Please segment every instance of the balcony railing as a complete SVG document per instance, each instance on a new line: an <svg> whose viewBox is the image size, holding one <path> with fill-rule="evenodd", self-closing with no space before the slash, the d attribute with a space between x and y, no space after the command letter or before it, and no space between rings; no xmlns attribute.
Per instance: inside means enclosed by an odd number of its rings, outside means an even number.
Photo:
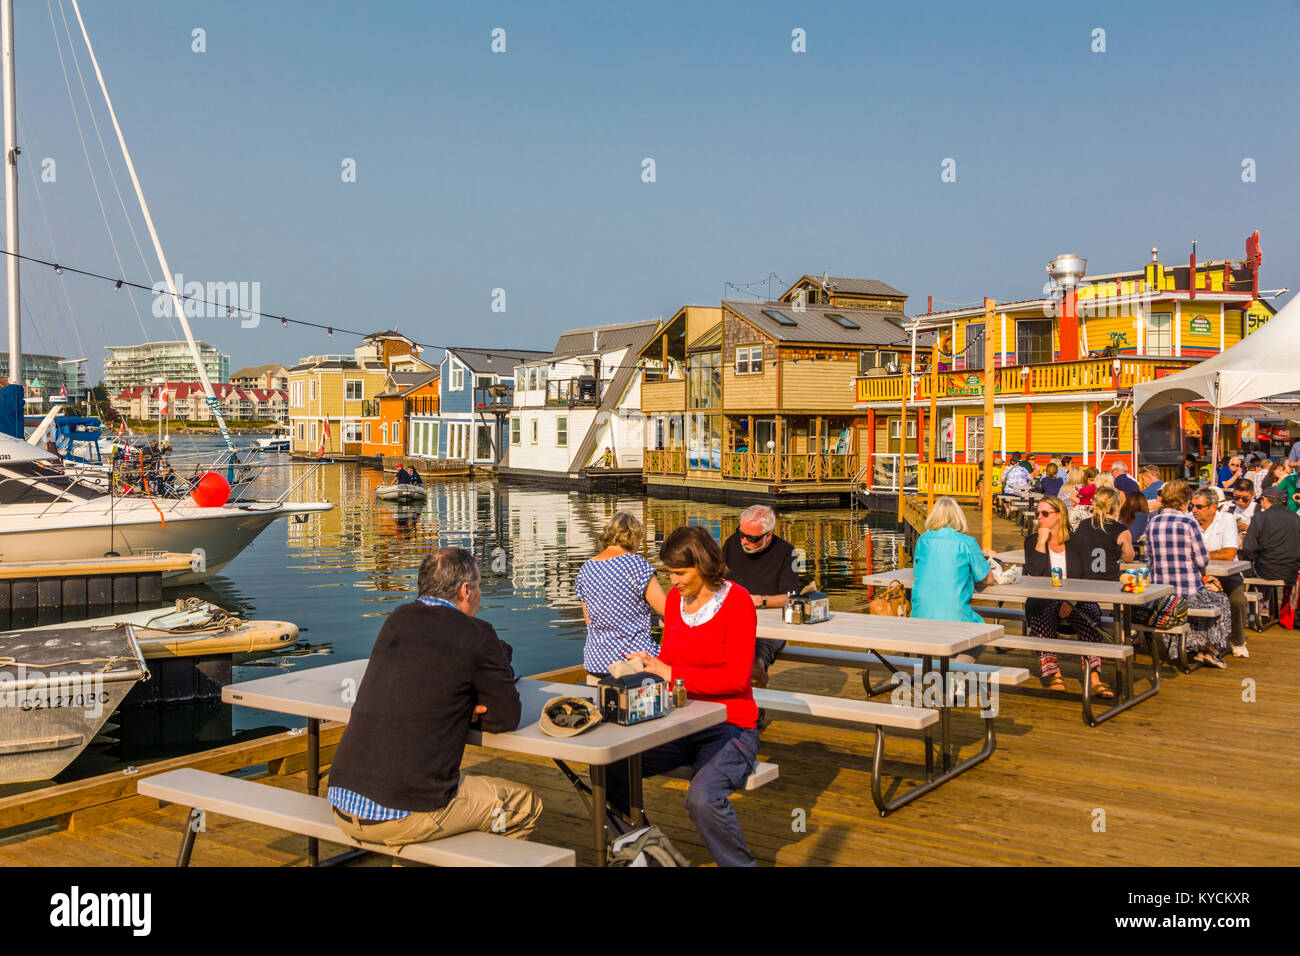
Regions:
<svg viewBox="0 0 1300 956"><path fill-rule="evenodd" d="M599 405L608 382L589 376L582 378L547 380L546 405L553 405L574 407Z"/></svg>
<svg viewBox="0 0 1300 956"><path fill-rule="evenodd" d="M686 472L685 449L645 449L644 473L648 475L671 476L684 476Z"/></svg>
<svg viewBox="0 0 1300 956"><path fill-rule="evenodd" d="M921 493L928 493L931 489L930 483L933 479L933 493L940 495L949 495L961 497L974 497L977 493L978 482L980 467L975 464L940 462L935 463L923 462L918 465L918 477L917 490Z"/></svg>
<svg viewBox="0 0 1300 956"><path fill-rule="evenodd" d="M996 395L1016 395L1108 391L1131 388L1136 384L1155 380L1158 371L1183 369L1197 363L1189 359L1169 357L1147 357L1119 356L1117 371L1114 359L1090 359L1073 362L1002 367L994 370ZM897 402L902 400L906 375L866 376L856 378L856 399L858 403ZM983 395L983 371L942 372L938 377L937 398ZM932 377L927 374L919 377L915 393L908 397L909 401L930 400Z"/></svg>
<svg viewBox="0 0 1300 956"><path fill-rule="evenodd" d="M504 412L510 410L512 403L513 387L509 385L499 384L498 385L478 386L474 388L475 411L493 411Z"/></svg>

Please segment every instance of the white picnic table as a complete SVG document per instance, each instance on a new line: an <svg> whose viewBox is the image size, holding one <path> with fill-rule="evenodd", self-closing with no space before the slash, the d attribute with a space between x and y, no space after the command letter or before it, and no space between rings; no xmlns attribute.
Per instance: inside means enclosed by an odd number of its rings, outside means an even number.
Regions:
<svg viewBox="0 0 1300 956"><path fill-rule="evenodd" d="M563 767L566 760L590 766L593 803L593 833L598 865L605 865L606 766L625 759L629 761L629 801L634 821L640 818L643 802L640 763L643 752L726 721L726 708L723 704L693 700L660 718L624 727L603 721L591 730L572 737L551 737L541 732L538 722L543 704L554 697L569 696L595 700L595 687L522 679L515 682L522 702L519 729L501 733L487 733L471 728L467 743L501 751L552 758ZM322 720L347 722L368 661L361 659L227 685L221 693L224 702L307 718L308 746L307 790L314 795L319 787L319 727ZM309 840L309 863L316 863L316 840Z"/></svg>
<svg viewBox="0 0 1300 956"><path fill-rule="evenodd" d="M946 688L951 656L982 646L1006 633L1001 624L954 622L880 616L857 613L835 612L823 623L798 625L785 623L782 610L759 610L756 636L824 648L874 654L889 671L896 672L896 668L882 657L884 653L899 653L920 657L923 681L929 673L937 673L940 688ZM996 746L993 718L986 715L984 746L981 751L954 765L950 725L950 709L946 692L941 695L940 718L940 751L943 773L934 777L932 741L927 728L925 739L927 785L914 793L919 796L965 772L991 755ZM879 774L880 754L883 748L883 731L878 727L877 757L873 764L873 778ZM893 686L892 682L873 687L866 682L864 670L864 683L869 695L881 693Z"/></svg>

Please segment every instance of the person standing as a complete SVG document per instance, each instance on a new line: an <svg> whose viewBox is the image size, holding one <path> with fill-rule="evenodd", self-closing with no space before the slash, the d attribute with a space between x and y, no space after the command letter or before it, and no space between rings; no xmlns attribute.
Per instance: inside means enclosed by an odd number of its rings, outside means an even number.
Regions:
<svg viewBox="0 0 1300 956"><path fill-rule="evenodd" d="M471 724L493 733L516 730L522 714L511 663L512 651L487 622L478 619L481 577L474 556L464 549L444 546L427 555L418 573L419 599L397 607L383 622L330 770L327 795L336 823L345 834L359 841L400 846L478 830L524 839L532 832L542 811L541 801L528 787L498 778L460 773L460 767Z"/></svg>
<svg viewBox="0 0 1300 956"><path fill-rule="evenodd" d="M1292 465L1300 464L1300 440L1297 440L1293 445L1288 456L1288 463Z"/></svg>
<svg viewBox="0 0 1300 956"><path fill-rule="evenodd" d="M721 549L703 526L677 527L660 548L660 559L669 574L673 589L667 594L662 648L657 657L641 651L631 655L644 663L645 670L670 682L683 679L688 698L725 704L726 721L642 753L642 776L651 776L686 765L694 768L684 804L690 819L718 866L756 866L730 798L756 769L758 744L757 711L750 682L757 620L753 601L743 587L725 579L726 569ZM625 760L607 767L608 800L623 814L629 813L629 768Z"/></svg>
<svg viewBox="0 0 1300 956"><path fill-rule="evenodd" d="M738 531L727 538L722 549L728 580L741 586L748 594L755 608L779 608L785 605L788 593L799 588L793 546L775 534L776 514L769 506L753 505L741 512ZM760 688L767 686L769 669L785 645L784 641L759 638L756 643L751 679Z"/></svg>
<svg viewBox="0 0 1300 956"><path fill-rule="evenodd" d="M1192 495L1192 514L1200 527L1207 552L1211 561L1236 561L1240 542L1237 521L1231 514L1217 510L1215 498L1208 490L1199 490ZM1249 657L1246 647L1245 622L1247 607L1245 580L1239 573L1216 578L1223 594L1227 595L1230 607L1231 627L1229 639L1234 657ZM1248 479L1239 479L1238 484L1251 485Z"/></svg>
<svg viewBox="0 0 1300 956"><path fill-rule="evenodd" d="M1239 552L1241 559L1252 562L1257 577L1266 580L1280 580L1285 582L1278 622L1285 628L1294 629L1294 611L1291 604L1300 571L1300 520L1285 507L1285 492L1275 487L1265 489L1260 501L1260 510L1252 520Z"/></svg>

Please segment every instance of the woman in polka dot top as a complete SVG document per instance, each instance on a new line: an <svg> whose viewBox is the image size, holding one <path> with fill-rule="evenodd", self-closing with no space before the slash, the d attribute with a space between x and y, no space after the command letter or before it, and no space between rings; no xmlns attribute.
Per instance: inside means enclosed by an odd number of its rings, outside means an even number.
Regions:
<svg viewBox="0 0 1300 956"><path fill-rule="evenodd" d="M644 539L644 529L637 517L617 511L601 534L599 541L603 550L583 564L576 579L576 593L581 601L588 630L584 651L584 667L593 679L608 675L609 665L639 650L655 656L659 651L650 634L651 612L664 615L665 594L650 564L638 553Z"/></svg>

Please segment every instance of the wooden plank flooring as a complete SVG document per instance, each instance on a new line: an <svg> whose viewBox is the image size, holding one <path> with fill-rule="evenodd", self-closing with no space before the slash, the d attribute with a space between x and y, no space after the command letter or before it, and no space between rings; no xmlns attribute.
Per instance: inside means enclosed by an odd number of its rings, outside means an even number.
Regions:
<svg viewBox="0 0 1300 956"><path fill-rule="evenodd" d="M1000 693L997 750L985 764L885 819L879 817L869 793L869 734L857 726L778 718L762 736L761 757L780 764L780 778L763 789L733 797L750 846L761 865L1299 865L1300 833L1293 824L1300 809L1300 748L1293 731L1300 702L1300 634L1276 629L1249 637L1250 660L1231 659L1228 670L1201 670L1185 677L1168 669L1157 697L1094 730L1083 725L1077 695L1056 695L1032 685ZM172 865L186 816L180 807L164 808L74 831L43 832L0 840L0 865ZM593 864L589 821L574 790L551 763L469 748L466 769L515 779L536 788L546 808L535 839L577 849L579 865ZM290 866L305 864L305 838L210 814L192 857L195 866ZM709 860L682 807L687 781L658 778L646 782L647 811L693 863ZM774 688L863 697L858 672L816 665L778 664L771 675ZM920 738L899 735L887 744L887 770L915 780L920 768ZM965 712L954 717L954 733L965 755L979 748L980 719ZM1037 667L1028 655L986 653L986 659L1010 665ZM302 788L300 774L264 777L267 784ZM1078 661L1066 661L1067 683L1077 691ZM1246 680L1253 681L1254 702L1244 700ZM389 865L387 858L372 858L359 865Z"/></svg>

